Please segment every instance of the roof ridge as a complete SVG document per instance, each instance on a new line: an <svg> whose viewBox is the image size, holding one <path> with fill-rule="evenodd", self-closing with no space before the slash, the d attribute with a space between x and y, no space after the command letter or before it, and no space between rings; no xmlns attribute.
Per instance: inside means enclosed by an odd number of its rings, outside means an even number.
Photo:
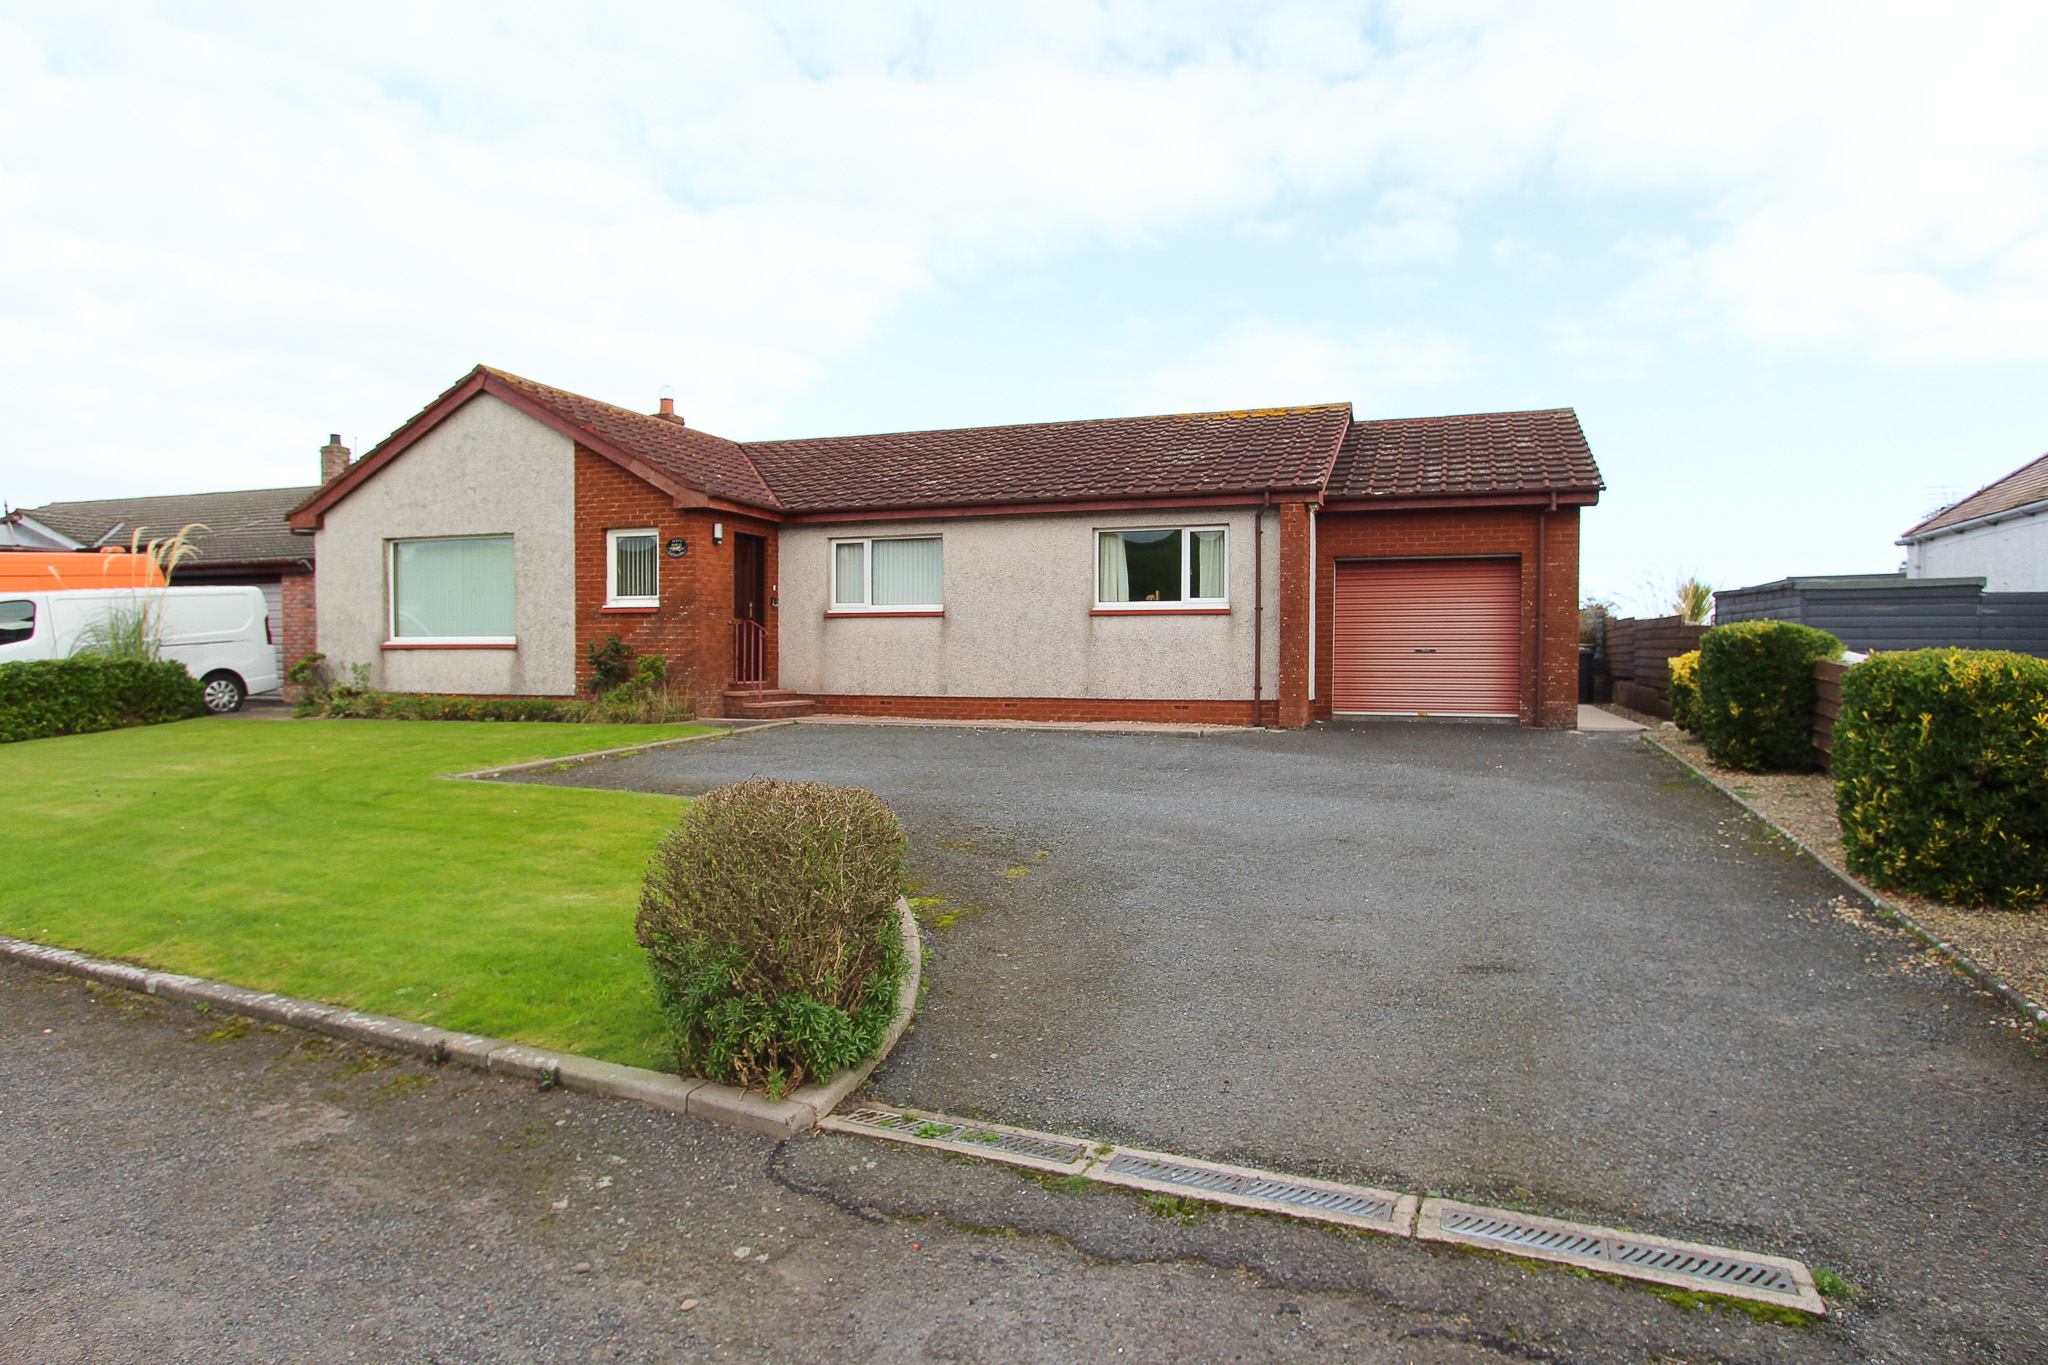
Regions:
<svg viewBox="0 0 2048 1365"><path fill-rule="evenodd" d="M1358 424L1375 423L1410 423L1470 420L1493 417L1534 416L1550 416L1560 414L1571 414L1576 417L1575 408L1570 405L1552 408L1525 408L1391 418L1360 418L1354 419Z"/></svg>
<svg viewBox="0 0 2048 1365"><path fill-rule="evenodd" d="M1186 418L1216 418L1237 419L1351 409L1351 402L1346 400L1322 403L1176 412L1016 423L997 423L971 427L927 428L850 433L832 436L784 437L734 442L744 449L754 446L781 445L825 441L843 441L882 438L971 434L975 433L1148 422Z"/></svg>

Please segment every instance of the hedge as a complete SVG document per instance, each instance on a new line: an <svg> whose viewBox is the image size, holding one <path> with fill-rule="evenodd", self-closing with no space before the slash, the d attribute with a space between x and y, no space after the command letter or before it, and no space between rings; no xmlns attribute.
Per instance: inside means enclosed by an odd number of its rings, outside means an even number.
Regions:
<svg viewBox="0 0 2048 1365"><path fill-rule="evenodd" d="M1673 721L1681 728L1695 735L1699 734L1697 673L1700 659L1700 651L1696 649L1685 654L1668 659L1670 683L1669 698Z"/></svg>
<svg viewBox="0 0 2048 1365"><path fill-rule="evenodd" d="M65 659L0 663L0 743L174 721L205 713L202 685L178 662L80 655Z"/></svg>
<svg viewBox="0 0 2048 1365"><path fill-rule="evenodd" d="M1698 731L1714 764L1743 771L1810 771L1818 763L1813 741L1817 692L1813 663L1841 655L1842 643L1829 633L1787 622L1749 621L1711 628L1701 638L1696 679Z"/></svg>
<svg viewBox="0 0 2048 1365"><path fill-rule="evenodd" d="M1878 884L1967 905L2025 906L2048 897L2048 661L2008 652L1932 649L1876 655L1845 673L1832 757L1843 838L1850 869Z"/></svg>
<svg viewBox="0 0 2048 1365"><path fill-rule="evenodd" d="M892 812L874 793L859 789L755 779L714 789L689 807L648 871L635 935L647 953L658 1002L670 1020L679 1070L780 1095L809 1078L828 1076L873 1054L892 1020L905 958L895 903L904 883L906 839Z"/></svg>

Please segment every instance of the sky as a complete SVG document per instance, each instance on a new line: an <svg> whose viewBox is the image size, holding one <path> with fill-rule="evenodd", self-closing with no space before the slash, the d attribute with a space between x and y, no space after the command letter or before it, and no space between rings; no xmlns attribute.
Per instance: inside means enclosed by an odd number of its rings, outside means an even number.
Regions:
<svg viewBox="0 0 2048 1365"><path fill-rule="evenodd" d="M1650 611L1688 574L1728 587L1798 574L1894 571L1903 529L2048 449L2048 6L2017 3L1384 3L845 3L25 4L0 0L0 499L17 508L54 500L312 484L328 432L362 452L481 362L646 412L668 384L691 424L741 440L1350 400L1361 418L1575 407L1609 487L1584 520L1582 592Z"/></svg>

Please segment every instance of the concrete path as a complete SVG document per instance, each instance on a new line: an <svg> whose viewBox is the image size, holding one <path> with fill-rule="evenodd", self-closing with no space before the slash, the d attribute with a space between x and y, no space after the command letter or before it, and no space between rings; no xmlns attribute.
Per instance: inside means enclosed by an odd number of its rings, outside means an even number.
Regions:
<svg viewBox="0 0 2048 1365"><path fill-rule="evenodd" d="M926 1012L876 1086L901 1103L1364 1183L1418 1189L1684 1238L1797 1256L1866 1284L1857 1348L1885 1360L2048 1359L2048 1065L2009 1012L1840 903L1838 882L1760 831L1722 798L1628 735L1392 724L1305 732L1195 737L798 725L577 770L562 781L688 794L753 773L872 786L900 812L913 836L933 933Z"/></svg>
<svg viewBox="0 0 2048 1365"><path fill-rule="evenodd" d="M1577 709L1577 729L1583 732L1637 733L1646 728L1638 722L1632 721L1594 705L1580 704Z"/></svg>

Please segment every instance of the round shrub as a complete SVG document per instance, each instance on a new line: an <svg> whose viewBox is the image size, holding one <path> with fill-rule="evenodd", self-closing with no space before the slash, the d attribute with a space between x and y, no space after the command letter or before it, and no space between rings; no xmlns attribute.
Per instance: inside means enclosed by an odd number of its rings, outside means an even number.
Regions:
<svg viewBox="0 0 2048 1365"><path fill-rule="evenodd" d="M61 659L0 663L0 743L166 722L204 714L203 688L181 662L82 655Z"/></svg>
<svg viewBox="0 0 2048 1365"><path fill-rule="evenodd" d="M826 1077L873 1054L892 1020L905 959L895 904L905 882L906 837L893 814L875 794L861 789L757 779L717 788L693 803L663 843L647 875L637 926L682 1071L779 1094L809 1078Z"/></svg>
<svg viewBox="0 0 2048 1365"><path fill-rule="evenodd" d="M1839 639L1825 632L1788 622L1750 621L1715 627L1700 638L1696 712L1700 735L1714 764L1743 771L1810 771L1818 762L1813 741L1817 687L1813 665L1817 660L1837 658L1843 650Z"/></svg>
<svg viewBox="0 0 2048 1365"><path fill-rule="evenodd" d="M1850 868L1878 884L1969 905L2024 906L2048 897L2048 661L2007 652L1932 649L1875 656L1846 671L1832 757L1845 850Z"/></svg>
<svg viewBox="0 0 2048 1365"><path fill-rule="evenodd" d="M1697 649L1668 660L1670 682L1669 697L1673 720L1681 728L1695 735L1699 733L1697 673L1701 652Z"/></svg>

